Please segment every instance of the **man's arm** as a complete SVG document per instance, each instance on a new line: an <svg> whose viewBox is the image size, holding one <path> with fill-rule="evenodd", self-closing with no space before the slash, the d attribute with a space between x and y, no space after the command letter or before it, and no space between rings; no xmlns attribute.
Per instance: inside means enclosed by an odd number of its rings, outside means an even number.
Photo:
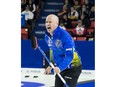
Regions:
<svg viewBox="0 0 116 87"><path fill-rule="evenodd" d="M61 71L65 70L70 64L72 62L73 58L73 53L74 49L73 46L74 48L74 43L72 37L68 34L67 33L63 35L63 39L62 40L65 51L65 57L63 61L62 61L58 67L59 67Z"/></svg>

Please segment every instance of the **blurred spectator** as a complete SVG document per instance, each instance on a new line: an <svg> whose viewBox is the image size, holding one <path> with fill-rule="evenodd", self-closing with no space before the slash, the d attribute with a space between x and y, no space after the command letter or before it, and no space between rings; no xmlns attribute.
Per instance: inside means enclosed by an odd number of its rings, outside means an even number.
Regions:
<svg viewBox="0 0 116 87"><path fill-rule="evenodd" d="M76 11L79 12L81 6L80 5L78 0L72 0L74 1L74 5L73 6Z"/></svg>
<svg viewBox="0 0 116 87"><path fill-rule="evenodd" d="M71 6L70 2L68 1L70 0L64 0L64 5L68 6L67 7L68 10Z"/></svg>
<svg viewBox="0 0 116 87"><path fill-rule="evenodd" d="M83 15L87 17L88 17L88 13L90 13L86 10L86 6L87 5L83 4L79 13L79 15Z"/></svg>
<svg viewBox="0 0 116 87"><path fill-rule="evenodd" d="M33 20L34 14L30 11L28 5L23 12L20 14L25 14L25 18L26 22L28 20Z"/></svg>
<svg viewBox="0 0 116 87"><path fill-rule="evenodd" d="M71 24L71 28L75 28L77 25L78 16L79 16L78 12L76 10L75 11L73 7L71 7L69 13L68 14L68 18Z"/></svg>
<svg viewBox="0 0 116 87"><path fill-rule="evenodd" d="M83 27L82 22L81 20L78 20L78 24L76 28L76 31L77 35L81 36L86 34L86 29Z"/></svg>
<svg viewBox="0 0 116 87"><path fill-rule="evenodd" d="M63 9L58 12L58 15L60 23L62 23L62 20L64 15L68 15L68 11L66 10L68 10L66 5L63 5Z"/></svg>
<svg viewBox="0 0 116 87"><path fill-rule="evenodd" d="M71 28L71 22L68 18L67 15L64 15L62 21L63 25L67 28Z"/></svg>
<svg viewBox="0 0 116 87"><path fill-rule="evenodd" d="M28 24L31 28L32 27L32 23L33 21L34 15L29 9L29 7L26 7L25 11L24 11L20 14L24 14L25 16L26 25L28 26Z"/></svg>
<svg viewBox="0 0 116 87"><path fill-rule="evenodd" d="M68 14L68 18L73 21L73 20L77 21L78 19L78 13L75 9L74 11L74 7L71 7L69 13Z"/></svg>
<svg viewBox="0 0 116 87"><path fill-rule="evenodd" d="M31 1L33 0L29 0L28 4L26 5L28 6L30 11L33 12L34 16L34 20L36 17L35 18L36 14L36 8L34 2Z"/></svg>
<svg viewBox="0 0 116 87"><path fill-rule="evenodd" d="M69 0L64 0L64 5L69 5Z"/></svg>
<svg viewBox="0 0 116 87"><path fill-rule="evenodd" d="M90 21L94 21L95 19L95 9L93 5L91 8L90 14L89 12Z"/></svg>
<svg viewBox="0 0 116 87"><path fill-rule="evenodd" d="M27 4L29 8L30 11L34 13L36 11L35 4L31 1L33 0L29 0L28 4Z"/></svg>
<svg viewBox="0 0 116 87"><path fill-rule="evenodd" d="M28 38L30 39L30 34L31 36L30 32L31 34L32 28L34 26L32 26L34 15L29 9L28 5L25 10L26 11L24 11L20 14L24 14L25 16L26 26L28 30L28 36L29 34Z"/></svg>
<svg viewBox="0 0 116 87"><path fill-rule="evenodd" d="M24 11L27 5L27 1L25 0L21 0L21 12Z"/></svg>
<svg viewBox="0 0 116 87"><path fill-rule="evenodd" d="M82 20L82 23L86 29L89 28L90 24L90 19L84 15L81 15L80 19Z"/></svg>
<svg viewBox="0 0 116 87"><path fill-rule="evenodd" d="M86 6L86 11L89 12L91 7L90 2L89 0L84 0L84 2Z"/></svg>

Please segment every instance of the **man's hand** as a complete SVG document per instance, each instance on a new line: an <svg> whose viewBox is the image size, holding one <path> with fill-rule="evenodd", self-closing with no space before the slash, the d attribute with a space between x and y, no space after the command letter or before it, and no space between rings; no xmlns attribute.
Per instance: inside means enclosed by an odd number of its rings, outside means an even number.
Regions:
<svg viewBox="0 0 116 87"><path fill-rule="evenodd" d="M45 74L50 74L52 69L52 67L48 66L45 71Z"/></svg>
<svg viewBox="0 0 116 87"><path fill-rule="evenodd" d="M54 71L56 74L61 72L62 71L58 68L60 67L54 67Z"/></svg>

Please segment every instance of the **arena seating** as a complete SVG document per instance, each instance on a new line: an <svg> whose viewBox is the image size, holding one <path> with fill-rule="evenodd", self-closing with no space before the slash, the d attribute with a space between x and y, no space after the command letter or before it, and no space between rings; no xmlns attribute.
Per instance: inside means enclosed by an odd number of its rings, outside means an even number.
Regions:
<svg viewBox="0 0 116 87"><path fill-rule="evenodd" d="M26 28L22 28L21 31L21 39L25 40L28 39L28 29Z"/></svg>

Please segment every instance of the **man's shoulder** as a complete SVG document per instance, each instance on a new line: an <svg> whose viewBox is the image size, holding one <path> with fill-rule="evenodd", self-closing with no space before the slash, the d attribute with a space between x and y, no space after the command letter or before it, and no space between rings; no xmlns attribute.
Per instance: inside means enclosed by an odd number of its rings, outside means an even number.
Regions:
<svg viewBox="0 0 116 87"><path fill-rule="evenodd" d="M63 29L63 28L59 26L57 30L57 34L65 34L67 31Z"/></svg>
<svg viewBox="0 0 116 87"><path fill-rule="evenodd" d="M66 31L63 27L59 26L57 27L59 31L64 31L65 32Z"/></svg>
<svg viewBox="0 0 116 87"><path fill-rule="evenodd" d="M57 32L58 35L62 37L62 38L66 36L67 37L71 35L65 30L61 27L59 25L59 28Z"/></svg>

